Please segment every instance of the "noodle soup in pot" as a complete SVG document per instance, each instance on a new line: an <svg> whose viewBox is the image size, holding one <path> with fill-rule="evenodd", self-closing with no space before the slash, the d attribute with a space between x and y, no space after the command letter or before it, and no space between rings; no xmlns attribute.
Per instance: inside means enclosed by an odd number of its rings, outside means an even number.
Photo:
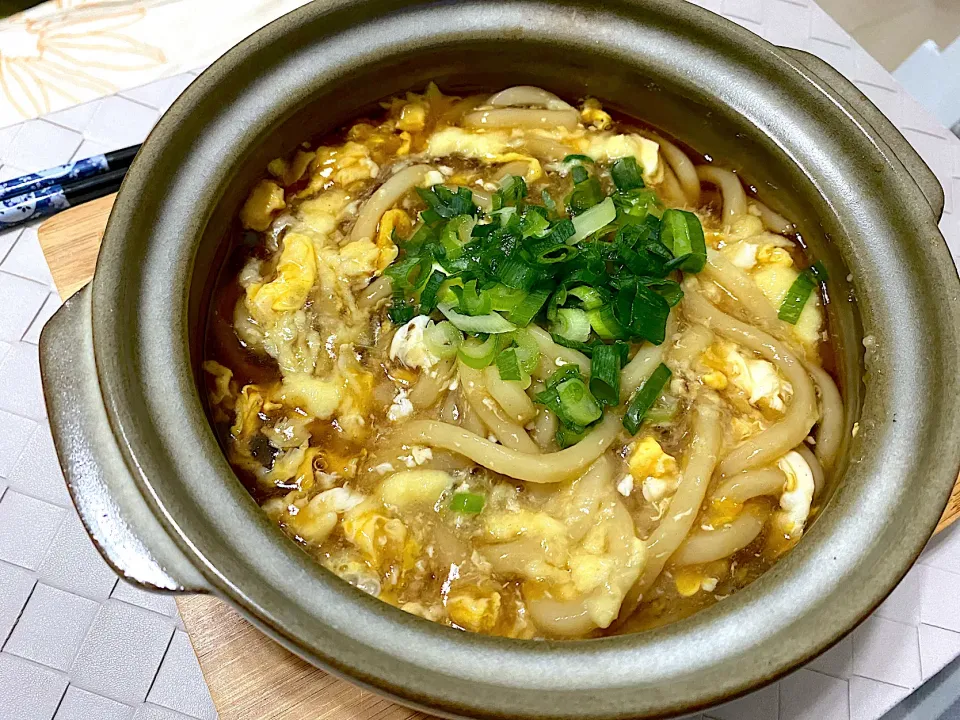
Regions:
<svg viewBox="0 0 960 720"><path fill-rule="evenodd" d="M832 355L826 320L823 266L807 255L793 225L747 192L739 177L628 119L612 117L595 98L573 105L542 89L524 86L460 98L431 87L383 102L382 112L271 162L239 213L239 229L212 306L204 368L209 412L229 460L267 515L322 565L362 590L406 611L459 629L518 638L585 638L644 629L680 619L745 587L793 546L816 515L840 446L844 404L829 371Z"/></svg>

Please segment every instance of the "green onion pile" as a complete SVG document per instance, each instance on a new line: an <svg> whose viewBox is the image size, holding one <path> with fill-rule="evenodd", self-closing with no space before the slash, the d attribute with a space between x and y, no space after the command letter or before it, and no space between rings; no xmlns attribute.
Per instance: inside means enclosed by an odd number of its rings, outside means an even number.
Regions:
<svg viewBox="0 0 960 720"><path fill-rule="evenodd" d="M555 412L561 424L556 437L562 448L576 441L603 416L604 408L620 404L620 371L628 360L629 342L663 343L669 310L683 298L676 271L699 272L706 263L706 247L700 220L691 212L664 208L654 192L644 186L641 169L632 156L614 161L609 167L609 181L589 157L572 154L563 161L574 184L561 209L546 189L535 204L522 177L508 176L501 182L488 213L480 213L468 188L450 189L442 185L417 190L427 206L413 235L405 240L394 237L401 255L384 273L392 279L393 297L387 314L396 325L438 310L448 321L429 326L426 342L438 357L454 357L477 370L495 363L502 380L520 382L526 389L540 356L535 340L523 328L535 321L549 330L556 343L581 351L592 359L589 381L582 377L578 367L566 365L557 369L536 399ZM632 435L661 392L671 372L662 364L629 401L623 422Z"/></svg>

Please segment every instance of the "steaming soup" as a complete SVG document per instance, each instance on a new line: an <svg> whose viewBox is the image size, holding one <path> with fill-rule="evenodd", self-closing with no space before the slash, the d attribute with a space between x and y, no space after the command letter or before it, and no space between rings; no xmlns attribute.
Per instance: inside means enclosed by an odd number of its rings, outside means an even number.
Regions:
<svg viewBox="0 0 960 720"><path fill-rule="evenodd" d="M238 215L241 226L215 300L204 367L210 413L230 462L270 518L324 567L359 588L403 610L455 628L516 638L583 638L647 628L682 618L729 595L752 581L798 541L818 510L819 494L839 452L843 411L841 397L822 360L830 357L823 294L824 269L805 254L793 225L746 192L738 176L627 120L613 119L594 98L575 106L536 87L513 87L491 95L452 97L433 87L382 103L384 112L270 163Z"/></svg>

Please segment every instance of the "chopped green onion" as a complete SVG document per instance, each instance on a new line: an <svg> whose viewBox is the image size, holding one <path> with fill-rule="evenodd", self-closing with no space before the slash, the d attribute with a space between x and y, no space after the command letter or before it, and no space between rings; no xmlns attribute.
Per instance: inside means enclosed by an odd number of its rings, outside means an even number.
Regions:
<svg viewBox="0 0 960 720"><path fill-rule="evenodd" d="M551 196L548 190L545 187L541 192L541 198L548 213L552 215L556 210L556 203Z"/></svg>
<svg viewBox="0 0 960 720"><path fill-rule="evenodd" d="M672 395L662 394L659 398L647 412L644 417L645 421L655 426L659 426L670 425L674 421L679 410L679 400Z"/></svg>
<svg viewBox="0 0 960 720"><path fill-rule="evenodd" d="M816 280L813 273L805 270L799 274L788 290L780 306L778 313L779 319L793 325L797 323L805 306L816 285Z"/></svg>
<svg viewBox="0 0 960 720"><path fill-rule="evenodd" d="M434 310L438 301L438 293L446 278L446 274L436 269L429 277L427 282L420 294L420 305L419 310L420 314L428 314Z"/></svg>
<svg viewBox="0 0 960 720"><path fill-rule="evenodd" d="M473 228L476 224L476 219L469 215L461 215L450 220L445 226L440 235L440 242L444 249L447 258L452 260L458 258L462 253L462 247L470 241Z"/></svg>
<svg viewBox="0 0 960 720"><path fill-rule="evenodd" d="M498 283L485 292L490 299L492 309L496 311L510 312L517 308L528 294L527 292L521 289L509 288L502 284Z"/></svg>
<svg viewBox="0 0 960 720"><path fill-rule="evenodd" d="M580 300L585 310L591 310L599 307L608 301L598 289L585 285L580 285L569 289L566 291Z"/></svg>
<svg viewBox="0 0 960 720"><path fill-rule="evenodd" d="M564 157L561 162L565 165L579 165L584 162L594 164L595 162L592 157L582 154L571 154Z"/></svg>
<svg viewBox="0 0 960 720"><path fill-rule="evenodd" d="M551 336L555 343L564 347L567 347L576 350L588 356L588 357L592 355L594 347L592 344L571 340L555 333L551 333Z"/></svg>
<svg viewBox="0 0 960 720"><path fill-rule="evenodd" d="M505 381L521 381L524 374L522 370L516 348L510 348L498 354L496 358L496 364L499 371L500 378Z"/></svg>
<svg viewBox="0 0 960 720"><path fill-rule="evenodd" d="M591 326L598 336L607 340L627 338L627 334L624 328L618 320L614 312L612 305L609 304L587 311L587 316Z"/></svg>
<svg viewBox="0 0 960 720"><path fill-rule="evenodd" d="M660 238L663 243L672 253L678 262L677 268L691 272L700 272L706 263L706 246L702 226L698 217L692 212L674 209L667 209L661 219L662 226Z"/></svg>
<svg viewBox="0 0 960 720"><path fill-rule="evenodd" d="M508 287L518 289L529 290L534 284L538 278L539 272L536 266L531 265L519 257L509 257L503 264L500 269L499 276L500 281Z"/></svg>
<svg viewBox="0 0 960 720"><path fill-rule="evenodd" d="M615 160L611 167L611 176L618 190L624 192L644 187L644 183L641 170L638 166L635 157L629 156Z"/></svg>
<svg viewBox="0 0 960 720"><path fill-rule="evenodd" d="M523 198L527 196L527 186L525 181L521 176L510 175L501 179L499 193L502 199L503 205L515 205Z"/></svg>
<svg viewBox="0 0 960 720"><path fill-rule="evenodd" d="M506 333L515 330L517 326L507 320L494 311L485 315L475 316L464 315L456 311L452 304L442 303L437 307L443 315L461 331L475 334L480 333L489 333L493 334Z"/></svg>
<svg viewBox="0 0 960 720"><path fill-rule="evenodd" d="M620 385L621 355L620 349L613 345L599 344L594 347L591 363L590 389L594 397L602 404L612 406L619 405Z"/></svg>
<svg viewBox="0 0 960 720"><path fill-rule="evenodd" d="M827 270L823 263L820 261L816 261L807 269L819 283L825 283L828 281L829 277Z"/></svg>
<svg viewBox="0 0 960 720"><path fill-rule="evenodd" d="M550 294L548 290L535 290L528 293L518 305L508 313L510 322L514 323L517 327L524 327L529 324L539 312L548 299Z"/></svg>
<svg viewBox="0 0 960 720"><path fill-rule="evenodd" d="M574 244L604 228L616 219L616 209L612 198L606 199L575 217L572 222L575 230L574 234L567 240L568 244Z"/></svg>
<svg viewBox="0 0 960 720"><path fill-rule="evenodd" d="M549 376L545 383L546 389L552 389L566 380L581 377L580 369L578 365L572 364L563 364Z"/></svg>
<svg viewBox="0 0 960 720"><path fill-rule="evenodd" d="M591 394L583 380L578 378L574 378L565 381L556 386L556 391L561 411L560 415L570 424L585 426L599 419L604 411Z"/></svg>
<svg viewBox="0 0 960 720"><path fill-rule="evenodd" d="M521 367L524 372L529 375L536 369L540 359L540 351L539 346L531 333L527 330L523 329L519 329L513 333L513 338L516 344L516 353Z"/></svg>
<svg viewBox="0 0 960 720"><path fill-rule="evenodd" d="M414 317L414 310L411 304L401 295L399 299L394 297L391 307L388 310L388 318L396 325L402 325Z"/></svg>
<svg viewBox="0 0 960 720"><path fill-rule="evenodd" d="M487 367L494 361L502 343L497 335L490 335L485 341L472 337L466 338L460 345L457 352L458 359L471 368L480 369Z"/></svg>
<svg viewBox="0 0 960 720"><path fill-rule="evenodd" d="M586 312L580 309L568 308L562 308L557 311L556 321L550 331L574 342L586 342L591 332L591 325Z"/></svg>
<svg viewBox="0 0 960 720"><path fill-rule="evenodd" d="M566 448L579 442L586 436L586 430L582 428L571 428L565 425L560 424L555 435L556 441L560 448Z"/></svg>
<svg viewBox="0 0 960 720"><path fill-rule="evenodd" d="M549 229L550 225L547 219L538 212L532 211L533 206L528 206L528 210L521 219L521 234L523 238L536 237L543 237Z"/></svg>
<svg viewBox="0 0 960 720"><path fill-rule="evenodd" d="M588 177L575 184L573 191L567 200L567 204L571 214L576 215L583 212L596 205L603 199L604 195L598 179L594 177ZM577 166L574 170L574 179L576 180L578 173L575 172L579 170L581 174L587 172L581 166Z"/></svg>
<svg viewBox="0 0 960 720"><path fill-rule="evenodd" d="M662 206L654 191L647 189L638 188L630 191L616 193L613 197L616 204L622 215L621 220L627 223L636 223L650 217L656 220L661 213Z"/></svg>
<svg viewBox="0 0 960 720"><path fill-rule="evenodd" d="M459 310L467 315L474 316L479 316L488 314L492 309L492 302L489 293L477 290L477 280L471 280L465 284L462 288L450 287L456 296L457 295L459 302Z"/></svg>
<svg viewBox="0 0 960 720"><path fill-rule="evenodd" d="M660 396L664 387L672 374L669 368L661 363L634 394L629 402L622 422L624 427L633 435L637 433L645 415Z"/></svg>
<svg viewBox="0 0 960 720"><path fill-rule="evenodd" d="M578 164L572 167L571 172L571 177L574 183L575 184L579 184L589 179L589 172L582 165Z"/></svg>
<svg viewBox="0 0 960 720"><path fill-rule="evenodd" d="M461 187L455 193L442 185L438 184L429 189L416 188L417 192L427 205L429 209L437 217L434 219L444 218L448 219L460 215L473 215L477 209L473 202L473 194L469 188Z"/></svg>
<svg viewBox="0 0 960 720"><path fill-rule="evenodd" d="M645 339L658 345L665 339L665 329L670 310L668 302L660 295L641 283L635 281L631 286L621 288L613 304L615 318L628 332L631 337Z"/></svg>
<svg viewBox="0 0 960 720"><path fill-rule="evenodd" d="M485 504L485 496L476 493L464 492L458 492L453 495L451 499L450 506L451 510L455 512L467 514L478 514L482 512Z"/></svg>
<svg viewBox="0 0 960 720"><path fill-rule="evenodd" d="M462 335L453 324L447 321L436 323L431 323L426 326L424 333L424 340L428 350L434 355L442 359L454 357L463 339Z"/></svg>

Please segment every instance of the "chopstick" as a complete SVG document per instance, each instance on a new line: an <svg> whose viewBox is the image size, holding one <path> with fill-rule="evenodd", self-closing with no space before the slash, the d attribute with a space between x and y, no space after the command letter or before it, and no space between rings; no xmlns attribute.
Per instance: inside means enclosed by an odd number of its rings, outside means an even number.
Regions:
<svg viewBox="0 0 960 720"><path fill-rule="evenodd" d="M125 174L140 147L136 145L108 153L94 156L0 183L0 229L7 229L40 217L48 216L65 209L109 194L118 190Z"/></svg>

